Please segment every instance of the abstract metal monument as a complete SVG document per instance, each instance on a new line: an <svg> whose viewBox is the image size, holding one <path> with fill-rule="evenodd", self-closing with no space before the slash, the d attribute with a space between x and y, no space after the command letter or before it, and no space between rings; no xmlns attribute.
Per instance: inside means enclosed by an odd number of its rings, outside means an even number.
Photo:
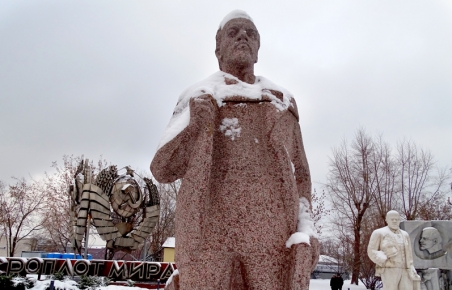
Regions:
<svg viewBox="0 0 452 290"><path fill-rule="evenodd" d="M181 96L151 165L152 174L159 182L166 183L183 178L177 198L175 225L177 271L168 282L165 289L198 290L209 289L222 290L269 289L308 290L310 275L318 261L319 249L315 230L310 216L311 202L311 182L308 164L303 146L296 103L292 94L263 77L254 75L254 65L257 61L260 37L252 20L245 12L236 10L226 16L220 25L216 38L216 54L221 70L186 90Z"/></svg>
<svg viewBox="0 0 452 290"><path fill-rule="evenodd" d="M109 252L108 256L110 260L116 251L130 252L137 249L146 239L158 221L160 208L159 196L157 188L151 179L143 178L137 179L138 174L128 167L119 170L113 165L103 170L93 179L91 169L86 158L85 162L81 161L74 176L74 184L69 188L72 199L71 206L73 233L72 247L81 253L82 241L85 236L85 251L88 246L88 232L91 220L100 237L107 242L106 246Z"/></svg>

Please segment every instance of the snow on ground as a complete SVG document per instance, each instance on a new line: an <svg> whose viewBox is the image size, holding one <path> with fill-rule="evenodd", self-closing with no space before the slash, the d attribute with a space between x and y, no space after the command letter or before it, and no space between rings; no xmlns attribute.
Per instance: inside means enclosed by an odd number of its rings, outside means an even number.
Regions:
<svg viewBox="0 0 452 290"><path fill-rule="evenodd" d="M55 281L54 288L55 289L75 290L79 290L80 289L76 286L76 282L68 280L64 281ZM108 286L102 286L96 287L96 290L141 290L144 288L123 286L110 285ZM44 281L37 281L34 286L28 290L44 290L49 286L50 280L46 280Z"/></svg>
<svg viewBox="0 0 452 290"><path fill-rule="evenodd" d="M311 279L310 281L310 285L309 290L326 290L330 289L330 280L328 279ZM365 290L366 288L362 283L358 283L361 285L352 285L350 284L350 280L345 280L343 285L342 290Z"/></svg>
<svg viewBox="0 0 452 290"><path fill-rule="evenodd" d="M331 281L328 279L310 279L310 286L309 290L326 290L330 289L329 282ZM68 281L55 281L55 289L77 290L79 289L74 281L66 280ZM141 290L144 288L111 285L110 286L100 287L96 287L96 290ZM365 286L360 283L360 285L351 285L349 280L345 280L343 285L342 290L366 290ZM45 290L49 286L50 280L43 281L37 281L34 287L29 290Z"/></svg>

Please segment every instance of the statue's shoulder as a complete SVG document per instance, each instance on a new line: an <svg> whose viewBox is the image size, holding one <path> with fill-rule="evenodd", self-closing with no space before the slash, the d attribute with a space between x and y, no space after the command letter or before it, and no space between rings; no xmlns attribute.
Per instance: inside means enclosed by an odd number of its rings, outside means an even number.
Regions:
<svg viewBox="0 0 452 290"><path fill-rule="evenodd" d="M256 84L259 84L263 91L264 90L270 90L275 91L280 93L282 98L285 98L289 100L293 99L293 96L288 90L281 86L277 85L268 79L262 76L256 76Z"/></svg>
<svg viewBox="0 0 452 290"><path fill-rule="evenodd" d="M402 234L403 235L409 237L409 236L408 232L405 231L401 229L400 230Z"/></svg>
<svg viewBox="0 0 452 290"><path fill-rule="evenodd" d="M287 110L291 112L295 117L298 122L299 118L297 105L295 99L292 94L288 90L281 86L277 85L266 78L262 76L257 76L256 81L261 87L264 94L270 95L274 104L282 110Z"/></svg>
<svg viewBox="0 0 452 290"><path fill-rule="evenodd" d="M214 95L215 87L224 82L224 78L220 71L219 71L200 81L190 86L183 91L179 97L179 103L184 100L200 96L206 94Z"/></svg>
<svg viewBox="0 0 452 290"><path fill-rule="evenodd" d="M173 114L177 115L178 114L185 110L184 109L188 107L189 102L191 98L195 98L204 95L211 95L213 98L215 95L215 88L224 81L224 78L220 71L219 71L200 81L190 86L183 91L180 95Z"/></svg>
<svg viewBox="0 0 452 290"><path fill-rule="evenodd" d="M375 232L372 233L380 235L385 235L391 232L389 228L386 225L385 227L379 228L373 231Z"/></svg>
<svg viewBox="0 0 452 290"><path fill-rule="evenodd" d="M279 111L289 111L293 113L298 121L298 110L295 100L290 92L284 88L275 84L264 77L260 76L256 76L256 81L252 84L244 82L232 75L221 71L218 71L205 79L189 87L183 91L179 98L175 111L176 113L187 107L190 99L205 95L210 95L216 100L219 107L223 106L223 101L232 99L237 100L257 100L270 101Z"/></svg>

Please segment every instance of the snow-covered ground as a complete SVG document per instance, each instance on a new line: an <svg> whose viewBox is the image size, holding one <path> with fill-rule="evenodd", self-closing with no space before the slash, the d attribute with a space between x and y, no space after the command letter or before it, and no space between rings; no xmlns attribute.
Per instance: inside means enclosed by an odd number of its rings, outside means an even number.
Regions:
<svg viewBox="0 0 452 290"><path fill-rule="evenodd" d="M328 279L312 279L310 282L310 286L309 290L326 290L330 289L329 282L331 281ZM64 281L66 282L59 281L55 281L55 289L79 290L74 281ZM117 286L110 285L105 287L98 287L95 289L102 290L141 290L142 288L135 287ZM360 285L351 285L349 280L345 280L343 285L342 290L366 290L365 286L360 283ZM29 290L44 290L48 287L50 282L48 279L44 281L37 281L34 287Z"/></svg>
<svg viewBox="0 0 452 290"><path fill-rule="evenodd" d="M331 281L328 279L311 279L310 282L310 286L309 290L326 290L330 289L329 282ZM350 280L345 280L343 285L342 290L365 290L366 288L363 284L359 283L361 285L352 285L350 284Z"/></svg>
<svg viewBox="0 0 452 290"><path fill-rule="evenodd" d="M78 290L80 289L75 281L68 279L63 281L55 280L54 283L54 289L74 290ZM49 286L52 280L42 280L40 281L36 279L35 275L29 275L34 281L34 287L28 289L31 290L46 290ZM94 288L97 290L141 290L144 288L124 286L110 285L108 286L98 286ZM15 286L19 283L24 283L24 278L13 278L13 285ZM90 288L87 289L90 290Z"/></svg>
<svg viewBox="0 0 452 290"><path fill-rule="evenodd" d="M80 289L76 286L76 282L72 281L68 280L70 281L55 281L54 285L54 289L76 290ZM96 290L141 290L144 288L135 287L121 286L117 286L111 285L109 286L102 286L96 287ZM44 290L48 287L49 287L50 280L47 280L43 281L37 281L33 287L28 290Z"/></svg>

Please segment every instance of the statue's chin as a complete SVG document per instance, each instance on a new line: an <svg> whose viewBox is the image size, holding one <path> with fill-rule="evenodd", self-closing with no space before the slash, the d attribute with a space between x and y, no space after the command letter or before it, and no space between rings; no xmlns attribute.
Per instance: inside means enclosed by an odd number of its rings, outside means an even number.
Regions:
<svg viewBox="0 0 452 290"><path fill-rule="evenodd" d="M442 249L438 246L434 246L429 249L421 248L422 250L426 250L431 254L435 253L441 250Z"/></svg>
<svg viewBox="0 0 452 290"><path fill-rule="evenodd" d="M230 58L228 62L224 64L230 67L243 67L252 66L255 62L252 57L249 51L237 51L234 55L234 56Z"/></svg>

